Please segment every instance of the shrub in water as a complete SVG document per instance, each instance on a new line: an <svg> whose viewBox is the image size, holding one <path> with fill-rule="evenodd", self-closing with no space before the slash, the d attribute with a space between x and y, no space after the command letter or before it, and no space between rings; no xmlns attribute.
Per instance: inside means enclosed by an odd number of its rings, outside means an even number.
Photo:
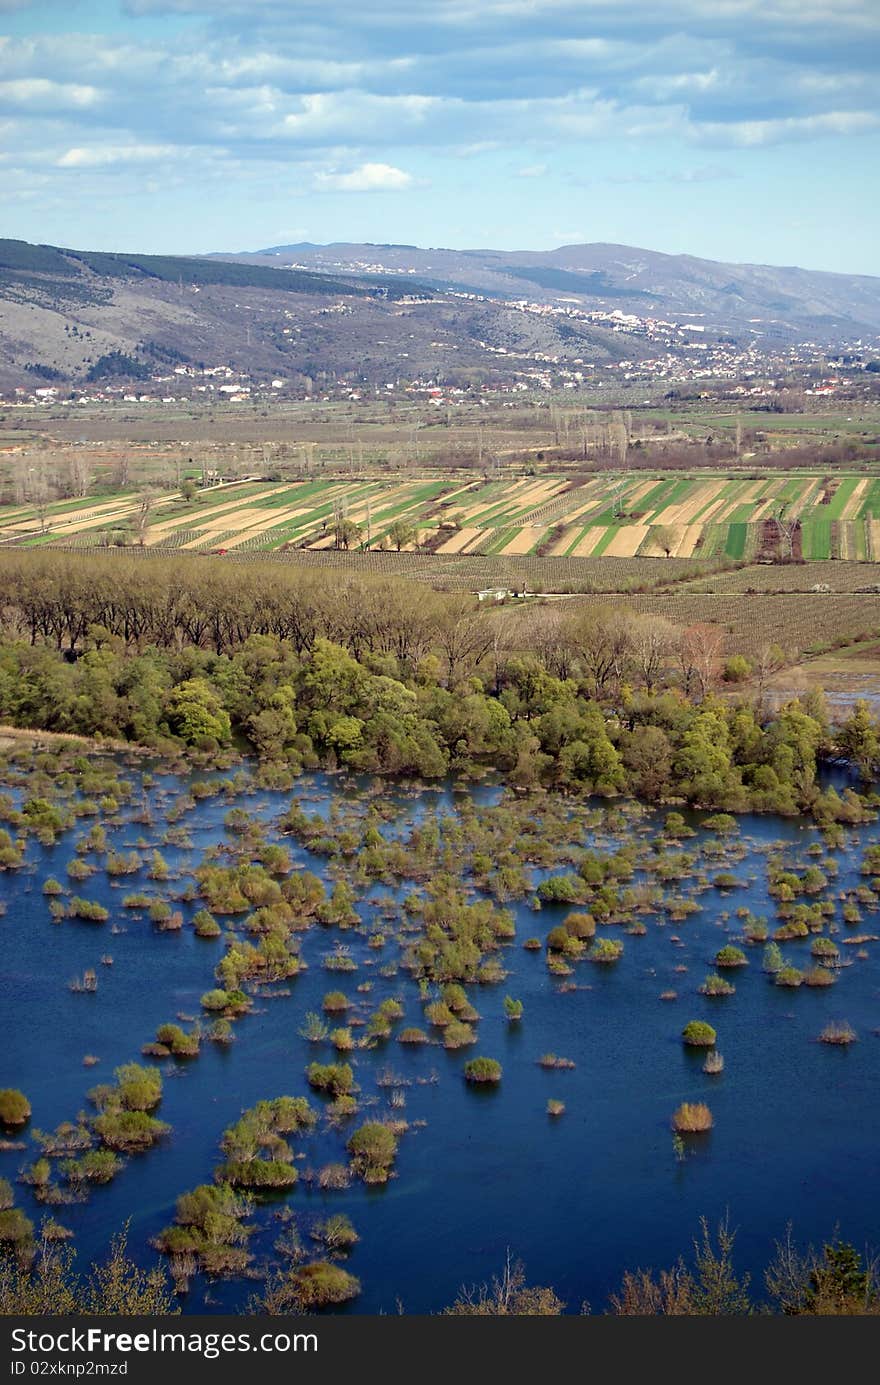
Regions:
<svg viewBox="0 0 880 1385"><path fill-rule="evenodd" d="M11 1208L0 1212L0 1245L21 1246L31 1241L33 1236L33 1224L20 1209Z"/></svg>
<svg viewBox="0 0 880 1385"><path fill-rule="evenodd" d="M682 1032L682 1038L686 1046L697 1047L714 1047L717 1037L715 1029L709 1024L703 1021L692 1020L684 1028Z"/></svg>
<svg viewBox="0 0 880 1385"><path fill-rule="evenodd" d="M775 984L782 987L795 988L800 986L803 981L803 973L795 967L791 966L784 966L776 973L775 980Z"/></svg>
<svg viewBox="0 0 880 1385"><path fill-rule="evenodd" d="M570 956L576 957L581 955L583 951L583 945L578 938L569 933L565 926L561 924L550 930L547 939L547 949L552 953L563 953Z"/></svg>
<svg viewBox="0 0 880 1385"><path fill-rule="evenodd" d="M277 1190L293 1187L298 1177L297 1169L287 1162L256 1158L238 1162L230 1161L220 1166L216 1171L217 1180L236 1188Z"/></svg>
<svg viewBox="0 0 880 1385"><path fill-rule="evenodd" d="M729 872L721 872L714 877L712 882L715 887L721 890L730 890L738 887L739 881L736 876Z"/></svg>
<svg viewBox="0 0 880 1385"><path fill-rule="evenodd" d="M809 929L807 923L801 920L790 920L776 929L774 933L774 939L779 942L784 941L788 941L805 937L809 935Z"/></svg>
<svg viewBox="0 0 880 1385"><path fill-rule="evenodd" d="M156 1035L156 1044L174 1056L187 1057L197 1056L199 1051L199 1038L197 1033L186 1033L178 1024L167 1023L159 1026Z"/></svg>
<svg viewBox="0 0 880 1385"><path fill-rule="evenodd" d="M462 1021L455 1020L443 1029L443 1047L450 1050L470 1045L476 1041L476 1034L471 1025Z"/></svg>
<svg viewBox="0 0 880 1385"><path fill-rule="evenodd" d="M195 914L192 921L196 935L201 938L215 938L221 935L221 927L209 912L204 909L200 909Z"/></svg>
<svg viewBox="0 0 880 1385"><path fill-rule="evenodd" d="M290 1283L297 1301L303 1310L307 1312L351 1300L359 1294L361 1288L359 1280L345 1269L328 1262L317 1262L296 1268L290 1275Z"/></svg>
<svg viewBox="0 0 880 1385"><path fill-rule="evenodd" d="M95 1131L104 1144L112 1150L135 1153L151 1148L170 1130L170 1126L140 1111L123 1111L119 1112L104 1112L93 1121Z"/></svg>
<svg viewBox="0 0 880 1385"><path fill-rule="evenodd" d="M833 986L836 982L836 974L826 966L821 964L804 971L803 982L806 986L819 988Z"/></svg>
<svg viewBox="0 0 880 1385"><path fill-rule="evenodd" d="M726 945L719 950L715 957L715 965L720 968L746 966L748 963L744 952L740 949L732 945Z"/></svg>
<svg viewBox="0 0 880 1385"><path fill-rule="evenodd" d="M704 1132L710 1130L714 1124L710 1108L705 1103L689 1103L685 1102L678 1107L672 1117L672 1127L679 1134Z"/></svg>
<svg viewBox="0 0 880 1385"><path fill-rule="evenodd" d="M770 942L764 949L762 960L762 967L763 971L769 974L776 974L782 969L784 962L781 951L775 942Z"/></svg>
<svg viewBox="0 0 880 1385"><path fill-rule="evenodd" d="M310 1233L312 1238L320 1242L332 1250L350 1250L360 1239L349 1217L342 1213L330 1215L325 1221L319 1222L313 1227Z"/></svg>
<svg viewBox="0 0 880 1385"><path fill-rule="evenodd" d="M817 937L811 944L811 954L816 958L833 962L839 958L839 949L835 943L829 938L825 937Z"/></svg>
<svg viewBox="0 0 880 1385"><path fill-rule="evenodd" d="M595 934L596 926L595 919L592 914L583 912L573 912L566 917L563 926L570 936L581 940L592 938Z"/></svg>
<svg viewBox="0 0 880 1385"><path fill-rule="evenodd" d="M849 1023L845 1021L834 1021L828 1023L823 1029L819 1037L820 1042L828 1044L845 1046L857 1041L857 1034Z"/></svg>
<svg viewBox="0 0 880 1385"><path fill-rule="evenodd" d="M453 1021L455 1017L453 1012L444 1001L435 1001L427 1005L425 1011L425 1017L430 1024L436 1027L443 1027Z"/></svg>
<svg viewBox="0 0 880 1385"><path fill-rule="evenodd" d="M353 1167L366 1183L383 1183L388 1180L397 1150L397 1139L392 1129L380 1122L367 1122L352 1134L347 1143Z"/></svg>
<svg viewBox="0 0 880 1385"><path fill-rule="evenodd" d="M348 1093L352 1090L354 1083L354 1075L350 1064L320 1064L316 1062L309 1065L306 1071L307 1082L315 1089L336 1096Z"/></svg>
<svg viewBox="0 0 880 1385"><path fill-rule="evenodd" d="M496 1060L483 1057L479 1057L468 1061L464 1068L464 1075L467 1081L474 1084L497 1083L501 1080L502 1072L501 1064Z"/></svg>
<svg viewBox="0 0 880 1385"><path fill-rule="evenodd" d="M25 1095L19 1089L0 1089L0 1124L13 1128L24 1126L31 1116L31 1106Z"/></svg>
<svg viewBox="0 0 880 1385"><path fill-rule="evenodd" d="M150 1111L158 1105L162 1096L162 1078L158 1069L131 1063L116 1068L114 1075L116 1079L118 1099L125 1109L133 1111Z"/></svg>
<svg viewBox="0 0 880 1385"><path fill-rule="evenodd" d="M623 954L623 943L618 940L602 937L595 940L588 954L588 960L595 963L606 964L617 962Z"/></svg>
<svg viewBox="0 0 880 1385"><path fill-rule="evenodd" d="M210 1012L220 1012L226 1009L229 1002L229 997L227 991L217 988L209 991L203 994L200 1001L202 1008Z"/></svg>
<svg viewBox="0 0 880 1385"><path fill-rule="evenodd" d="M722 977L715 974L708 974L699 989L701 994L711 997L729 996L735 993L734 985Z"/></svg>

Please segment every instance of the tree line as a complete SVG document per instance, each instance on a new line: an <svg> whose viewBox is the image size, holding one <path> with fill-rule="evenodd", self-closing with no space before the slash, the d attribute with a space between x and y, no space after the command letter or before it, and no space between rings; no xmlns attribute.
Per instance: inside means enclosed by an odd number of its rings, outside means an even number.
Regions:
<svg viewBox="0 0 880 1385"><path fill-rule="evenodd" d="M868 810L858 795L821 789L817 768L824 757L845 756L869 779L880 763L877 725L864 707L832 730L821 696L812 695L768 717L756 697L720 698L715 690L722 647L720 633L710 626L680 630L663 619L599 606L568 615L557 605L524 610L509 621L479 609L472 597L435 594L403 582L365 579L328 583L323 574L293 572L268 564L245 568L195 560L164 563L37 554L0 555L3 641L0 645L0 718L16 726L124 739L175 755L186 746L205 752L248 750L294 771L340 766L356 772L439 778L451 772L471 776L498 769L516 786L542 785L575 793L631 793L653 800L675 797L698 806L813 813L823 821L860 820Z"/></svg>

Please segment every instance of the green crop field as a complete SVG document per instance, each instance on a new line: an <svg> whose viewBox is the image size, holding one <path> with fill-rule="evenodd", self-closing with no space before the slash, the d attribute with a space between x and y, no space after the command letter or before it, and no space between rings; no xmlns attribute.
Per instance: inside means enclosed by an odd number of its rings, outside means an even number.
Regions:
<svg viewBox="0 0 880 1385"><path fill-rule="evenodd" d="M417 469L398 476L272 482L253 479L206 487L187 497L175 489L155 493L143 513L143 493L131 488L42 505L7 505L0 513L0 544L76 547L133 545L210 552L352 549L403 549L445 556L636 559L665 557L718 563L784 559L876 561L880 555L880 480L864 472L787 474L774 471L728 474L701 470L687 473L613 472L577 477L548 473L487 478L465 471L444 477Z"/></svg>

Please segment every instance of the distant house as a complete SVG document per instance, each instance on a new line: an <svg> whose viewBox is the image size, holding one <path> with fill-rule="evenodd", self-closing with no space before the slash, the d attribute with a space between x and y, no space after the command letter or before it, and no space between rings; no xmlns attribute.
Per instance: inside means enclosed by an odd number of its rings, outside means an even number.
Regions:
<svg viewBox="0 0 880 1385"><path fill-rule="evenodd" d="M476 593L478 601L483 602L501 602L509 598L512 598L522 594L508 589L495 588L481 590Z"/></svg>

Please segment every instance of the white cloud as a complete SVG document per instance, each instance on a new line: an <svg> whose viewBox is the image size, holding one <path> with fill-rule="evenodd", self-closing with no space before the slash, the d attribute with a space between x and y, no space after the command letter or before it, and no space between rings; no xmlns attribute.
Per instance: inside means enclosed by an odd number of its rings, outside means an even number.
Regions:
<svg viewBox="0 0 880 1385"><path fill-rule="evenodd" d="M51 109L82 110L96 105L102 100L102 93L94 86L60 82L38 77L0 81L0 101L20 107L41 110Z"/></svg>
<svg viewBox="0 0 880 1385"><path fill-rule="evenodd" d="M538 163L522 167L517 170L517 176L521 178L539 178L545 175L548 170L548 165L544 163Z"/></svg>
<svg viewBox="0 0 880 1385"><path fill-rule="evenodd" d="M178 147L166 145L125 145L121 146L73 147L56 160L56 166L62 168L97 168L116 165L136 163L150 163L173 159L182 152Z"/></svg>
<svg viewBox="0 0 880 1385"><path fill-rule="evenodd" d="M387 163L367 162L346 173L332 172L317 173L315 183L320 187L346 192L387 191L401 190L411 186L413 182L412 175Z"/></svg>
<svg viewBox="0 0 880 1385"><path fill-rule="evenodd" d="M832 111L817 115L731 122L727 123L710 122L698 127L695 132L702 139L717 143L727 143L742 147L754 147L813 137L832 136L848 136L868 133L880 128L880 114L869 111Z"/></svg>

